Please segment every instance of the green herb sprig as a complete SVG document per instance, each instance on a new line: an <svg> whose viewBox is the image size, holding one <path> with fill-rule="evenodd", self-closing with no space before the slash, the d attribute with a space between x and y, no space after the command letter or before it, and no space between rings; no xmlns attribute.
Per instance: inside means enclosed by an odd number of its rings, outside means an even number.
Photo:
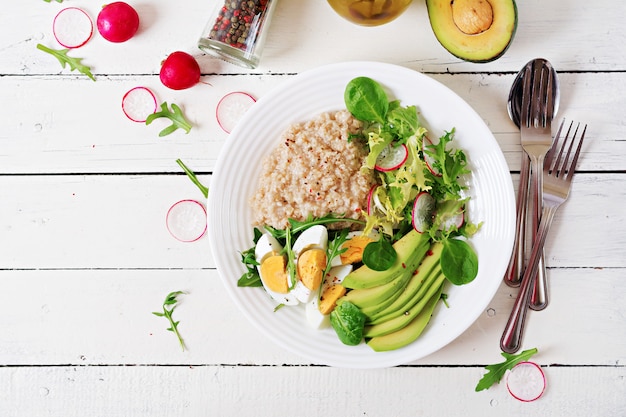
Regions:
<svg viewBox="0 0 626 417"><path fill-rule="evenodd" d="M490 388L494 384L500 382L501 378L505 375L506 371L511 369L520 362L525 361L538 352L537 348L532 348L515 355L502 352L500 353L505 359L505 361L500 363L486 366L487 372L479 381L475 389L476 392Z"/></svg>
<svg viewBox="0 0 626 417"><path fill-rule="evenodd" d="M187 134L191 130L192 126L186 119L180 107L174 103L171 104L171 110L169 109L167 101L160 104L161 110L152 114L150 114L146 120L146 125L150 125L156 118L167 118L171 120L172 124L164 129L159 133L159 137L163 137L172 133L178 129L183 129Z"/></svg>
<svg viewBox="0 0 626 417"><path fill-rule="evenodd" d="M87 76L94 81L96 80L91 71L90 67L82 64L81 62L83 58L78 58L70 57L66 54L71 50L69 49L55 49L49 48L41 44L37 44L37 49L52 55L61 63L62 69L69 65L71 71L76 70L83 74Z"/></svg>
<svg viewBox="0 0 626 417"><path fill-rule="evenodd" d="M62 0L55 0L56 2L61 3L64 1ZM44 1L49 3L52 1L50 0L44 0Z"/></svg>
<svg viewBox="0 0 626 417"><path fill-rule="evenodd" d="M189 178L200 190L206 199L208 196L209 189L200 182L194 172L187 167L183 162L181 159L177 159L176 161L178 165L182 168Z"/></svg>
<svg viewBox="0 0 626 417"><path fill-rule="evenodd" d="M178 303L177 296L186 293L182 291L176 291L168 294L165 299L162 306L163 312L151 312L156 316L160 317L164 317L169 321L170 327L166 330L173 332L177 337L181 347L184 352L185 350L185 344L178 330L179 321L174 321L173 317L173 313L176 307L177 301ZM167 306L171 306L172 307L168 310Z"/></svg>

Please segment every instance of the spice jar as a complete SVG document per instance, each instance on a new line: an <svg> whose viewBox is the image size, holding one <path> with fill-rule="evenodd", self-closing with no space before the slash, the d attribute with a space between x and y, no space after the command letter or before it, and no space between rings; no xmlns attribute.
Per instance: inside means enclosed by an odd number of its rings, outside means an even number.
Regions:
<svg viewBox="0 0 626 417"><path fill-rule="evenodd" d="M259 62L269 23L276 0L222 0L218 0L216 6L198 43L199 48L212 55L223 59L228 62L249 68L256 68Z"/></svg>

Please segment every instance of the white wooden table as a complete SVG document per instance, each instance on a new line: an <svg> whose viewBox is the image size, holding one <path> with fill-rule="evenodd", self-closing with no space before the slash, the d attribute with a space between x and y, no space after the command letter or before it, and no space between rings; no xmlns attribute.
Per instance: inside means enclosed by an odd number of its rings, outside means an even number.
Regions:
<svg viewBox="0 0 626 417"><path fill-rule="evenodd" d="M94 19L102 4L83 0L5 2L0 19L0 279L0 416L387 416L476 415L626 416L626 278L626 184L626 53L625 4L611 0L556 2L536 0L518 1L519 24L513 45L501 59L484 65L456 60L438 44L430 27L424 1L416 1L396 22L376 28L357 27L339 18L323 0L279 1L260 67L249 71L203 55L195 45L215 0L134 2L142 21L138 36L123 44L111 44L96 34L86 46L71 53L92 67L97 82L60 68L58 61L34 48L39 43L58 48L51 33L52 18L62 7L83 7ZM535 56L549 59L559 73L562 90L560 116L590 124L570 199L557 214L546 249L552 299L547 311L530 313L523 348L538 347L534 361L542 365L549 385L542 399L523 404L509 395L503 383L478 393L473 391L487 364L501 362L499 339L517 291L503 284L482 316L452 344L421 360L391 369L353 370L316 366L278 347L249 324L228 297L218 277L207 237L193 243L176 242L165 228L165 212L177 200L203 197L174 161L180 157L207 186L226 135L213 117L218 99L230 91L243 90L260 97L299 72L329 63L351 60L385 61L423 72L453 89L481 115L498 139L516 185L521 151L518 132L506 113L506 99L514 74ZM119 107L124 92L142 84L156 91L159 101L178 102L194 125L190 133L156 137L165 122L146 126L128 121ZM205 83L184 91L167 90L158 80L159 62L176 49L190 52L199 59ZM182 352L164 319L154 316L167 292L185 290L175 315L189 350Z"/></svg>

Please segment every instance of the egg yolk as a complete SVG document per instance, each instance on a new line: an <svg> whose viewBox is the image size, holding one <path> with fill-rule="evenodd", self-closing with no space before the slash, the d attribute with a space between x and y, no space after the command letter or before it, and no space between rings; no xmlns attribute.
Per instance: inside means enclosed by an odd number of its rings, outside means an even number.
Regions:
<svg viewBox="0 0 626 417"><path fill-rule="evenodd" d="M326 267L327 260L325 251L321 249L310 249L301 254L298 259L298 266L297 266L299 278L306 287L311 290L315 290L319 288L321 284L323 276L323 273Z"/></svg>
<svg viewBox="0 0 626 417"><path fill-rule="evenodd" d="M262 275L264 285L266 285L268 289L274 292L283 294L289 292L289 288L286 269L286 261L283 255L272 255L265 258L261 264L261 277Z"/></svg>
<svg viewBox="0 0 626 417"><path fill-rule="evenodd" d="M346 292L346 288L339 284L333 284L324 290L319 302L318 308L321 313L325 315L329 314L334 309L336 305L336 301L343 296Z"/></svg>
<svg viewBox="0 0 626 417"><path fill-rule="evenodd" d="M350 264L357 263L362 261L362 256L364 249L373 239L366 236L360 235L362 236L356 236L349 240L345 242L341 247L346 250L340 254L341 263L344 265Z"/></svg>

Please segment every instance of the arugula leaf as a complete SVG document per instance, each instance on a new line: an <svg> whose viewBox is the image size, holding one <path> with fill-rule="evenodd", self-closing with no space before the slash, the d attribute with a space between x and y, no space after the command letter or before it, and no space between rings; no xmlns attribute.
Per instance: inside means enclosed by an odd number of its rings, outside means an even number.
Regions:
<svg viewBox="0 0 626 417"><path fill-rule="evenodd" d="M62 0L56 0L56 2L61 3L64 1ZM52 1L50 0L44 0L44 1L49 3Z"/></svg>
<svg viewBox="0 0 626 417"><path fill-rule="evenodd" d="M336 223L347 222L361 224L366 224L361 220L344 217L331 213L322 217L314 217L310 215L303 221L299 221L292 218L288 219L290 225L288 229L276 229L270 226L266 226L265 229L276 239L284 241L288 230L290 230L291 235L295 235L315 225L322 225Z"/></svg>
<svg viewBox="0 0 626 417"><path fill-rule="evenodd" d="M69 49L55 49L49 48L41 44L36 44L37 49L52 55L61 63L62 69L69 65L71 71L77 70L81 73L87 76L94 81L96 80L92 73L90 67L82 64L81 62L83 58L76 58L70 57L66 54L71 50Z"/></svg>
<svg viewBox="0 0 626 417"><path fill-rule="evenodd" d="M163 129L159 134L159 138L170 134L179 128L185 130L186 134L191 130L192 126L185 118L179 106L174 103L171 104L172 111L169 109L167 102L163 102L160 106L162 110L149 115L145 122L147 126L152 123L155 119L164 117L169 119L172 121L172 125Z"/></svg>
<svg viewBox="0 0 626 417"><path fill-rule="evenodd" d="M181 347L184 352L185 348L185 344L178 330L179 321L174 321L173 317L173 313L176 307L177 300L177 296L181 294L186 294L182 291L176 291L168 294L165 299L162 306L164 312L153 312L154 315L160 317L165 317L169 321L170 327L166 330L173 332L177 337L179 341ZM165 307L172 306L169 310Z"/></svg>
<svg viewBox="0 0 626 417"><path fill-rule="evenodd" d="M332 267L332 260L346 251L348 249L342 247L347 240L348 233L348 229L342 229L340 233L333 239L329 242L327 252L327 262L322 278L322 282L324 282L324 279ZM321 293L322 286L320 286L320 291Z"/></svg>
<svg viewBox="0 0 626 417"><path fill-rule="evenodd" d="M505 361L500 363L486 366L487 372L478 383L475 389L476 392L490 388L494 384L499 382L506 372L506 371L511 369L520 362L525 361L538 352L537 348L533 348L524 351L518 354L510 354L503 352L500 353L505 359Z"/></svg>
<svg viewBox="0 0 626 417"><path fill-rule="evenodd" d="M241 261L246 268L246 272L240 277L237 283L238 287L260 287L263 285L259 275L257 267L259 264L256 259L255 248L256 244L262 235L261 231L255 227L253 241L255 246L253 246L247 250L241 253Z"/></svg>
<svg viewBox="0 0 626 417"><path fill-rule="evenodd" d="M177 159L176 161L178 164L184 171L190 179L200 190L206 199L208 196L209 189L200 182L193 171L192 171L185 165L181 159Z"/></svg>

